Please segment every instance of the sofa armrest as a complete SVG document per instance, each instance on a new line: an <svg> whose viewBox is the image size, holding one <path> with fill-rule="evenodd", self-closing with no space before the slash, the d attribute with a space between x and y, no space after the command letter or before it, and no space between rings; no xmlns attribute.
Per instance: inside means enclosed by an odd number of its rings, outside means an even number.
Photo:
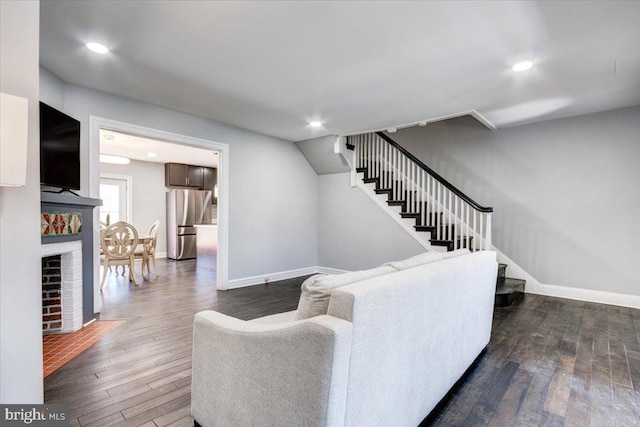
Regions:
<svg viewBox="0 0 640 427"><path fill-rule="evenodd" d="M297 320L297 310L293 310L295 311L291 311L269 315L249 320L249 322L252 322L264 324L276 324L293 321Z"/></svg>
<svg viewBox="0 0 640 427"><path fill-rule="evenodd" d="M350 322L326 315L303 320L276 324L265 324L243 321L211 310L195 314L194 332L191 410L195 420L203 426L303 425L316 426L343 425L344 421L348 368L351 344L352 326Z"/></svg>

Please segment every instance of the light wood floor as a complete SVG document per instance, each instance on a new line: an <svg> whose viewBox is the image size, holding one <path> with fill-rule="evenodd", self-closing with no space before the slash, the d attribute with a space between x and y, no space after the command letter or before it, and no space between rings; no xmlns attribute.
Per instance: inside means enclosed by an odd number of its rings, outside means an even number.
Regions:
<svg viewBox="0 0 640 427"><path fill-rule="evenodd" d="M460 425L525 426L551 425L584 426L640 426L640 311L603 305L528 295L520 305L496 310L491 343L475 367L434 414L422 425L456 426ZM295 309L299 295L300 279L223 292L215 291L215 271L197 267L195 261L172 261L158 260L159 276L134 287L121 276L111 275L104 289L102 319L129 319L124 325L45 379L45 402L71 405L72 425L175 426L194 425L189 413L193 314L201 310L212 309L244 319Z"/></svg>

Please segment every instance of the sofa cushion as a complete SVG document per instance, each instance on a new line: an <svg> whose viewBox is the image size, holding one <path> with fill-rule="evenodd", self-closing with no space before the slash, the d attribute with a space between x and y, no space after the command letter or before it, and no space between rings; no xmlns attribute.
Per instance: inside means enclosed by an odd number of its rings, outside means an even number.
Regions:
<svg viewBox="0 0 640 427"><path fill-rule="evenodd" d="M373 269L357 271L334 275L321 274L312 276L304 281L301 288L301 294L297 311L296 312L296 320L304 319L320 315L326 315L332 290L347 285L370 278L392 273L396 271L393 267L387 266L382 266Z"/></svg>
<svg viewBox="0 0 640 427"><path fill-rule="evenodd" d="M404 260L385 263L383 266L389 266L399 271L418 266L425 264L427 264L444 259L442 253L438 252L426 252Z"/></svg>

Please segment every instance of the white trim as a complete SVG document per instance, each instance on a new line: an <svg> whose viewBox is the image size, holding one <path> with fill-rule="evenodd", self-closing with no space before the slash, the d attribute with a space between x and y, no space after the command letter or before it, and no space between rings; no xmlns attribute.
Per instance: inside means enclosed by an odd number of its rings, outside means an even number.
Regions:
<svg viewBox="0 0 640 427"><path fill-rule="evenodd" d="M499 129L484 116L476 110L472 110L467 114L469 114L489 129L493 131Z"/></svg>
<svg viewBox="0 0 640 427"><path fill-rule="evenodd" d="M228 144L150 128L94 116L89 116L89 173L90 197L99 197L99 152L94 152L94 147L99 147L99 129L104 129L142 136L146 138L161 140L178 144L196 147L218 152L218 210L217 214L218 232L217 275L216 285L218 290L227 290L228 286L229 210L229 166L230 148ZM99 295L99 287L98 268L94 268L94 294ZM97 245L94 252L94 265L99 265L99 255ZM98 227L94 228L94 239L98 242ZM97 210L94 210L95 219L97 224Z"/></svg>
<svg viewBox="0 0 640 427"><path fill-rule="evenodd" d="M476 109L455 113L454 113L425 120L394 126L393 127L399 130L400 129L417 126L421 123L432 123L468 115L473 117L490 130L494 131L498 128L481 114ZM339 135L344 137L348 136L372 133L383 131L385 131L391 127L386 127L372 130L358 131Z"/></svg>
<svg viewBox="0 0 640 427"><path fill-rule="evenodd" d="M272 273L230 280L228 283L228 289L232 289L256 285L265 284L265 279L268 279L270 284L276 281L290 279L308 275L320 273L331 274L339 274L347 271L343 270L318 266L313 266L292 270Z"/></svg>
<svg viewBox="0 0 640 427"><path fill-rule="evenodd" d="M155 256L158 260L159 259L167 258L167 252L156 252Z"/></svg>
<svg viewBox="0 0 640 427"><path fill-rule="evenodd" d="M640 309L640 296L634 295L616 293L580 288L569 286L546 284L541 283L493 245L492 250L496 251L500 263L507 264L507 277L512 277L526 280L525 293L541 295L596 303L607 304Z"/></svg>
<svg viewBox="0 0 640 427"><path fill-rule="evenodd" d="M347 270L339 269L328 267L316 266L318 267L314 267L317 269L316 273L327 274L340 274L349 272L352 270Z"/></svg>
<svg viewBox="0 0 640 427"><path fill-rule="evenodd" d="M133 177L129 175L125 175L106 173L100 173L100 179L104 178L107 179L123 180L126 181L127 201L127 222L133 222L133 206L132 202L133 182Z"/></svg>
<svg viewBox="0 0 640 427"><path fill-rule="evenodd" d="M640 309L640 295L633 295L616 293L566 286L545 284L541 284L537 290L525 290L526 293L536 294L553 297L564 298L575 300L619 306Z"/></svg>

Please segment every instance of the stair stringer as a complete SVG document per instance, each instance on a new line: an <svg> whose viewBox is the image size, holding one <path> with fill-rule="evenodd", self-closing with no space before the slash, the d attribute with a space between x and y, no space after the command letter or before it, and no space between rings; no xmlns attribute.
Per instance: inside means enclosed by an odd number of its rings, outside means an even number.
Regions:
<svg viewBox="0 0 640 427"><path fill-rule="evenodd" d="M543 294L541 283L527 272L520 266L496 247L495 245L491 245L492 250L496 252L498 262L501 263L507 264L507 277L524 280L526 280L525 293Z"/></svg>
<svg viewBox="0 0 640 427"><path fill-rule="evenodd" d="M390 217L406 232L427 251L432 252L437 251L432 245L415 231L412 226L408 225L400 215L398 210L388 206L386 202L382 200L380 196L371 188L376 185L364 183L362 179L356 179L356 186L368 196Z"/></svg>
<svg viewBox="0 0 640 427"><path fill-rule="evenodd" d="M374 190L375 184L366 184L363 180L364 173L357 173L356 186L375 202L385 213L401 226L401 228L429 252L436 252L441 250L433 247L428 240L426 232L424 237L411 226L406 223L410 222L400 217L398 207L391 207L383 200L383 196L376 194ZM544 294L543 289L539 281L532 276L521 267L514 261L497 248L494 244L490 247L496 252L498 262L508 264L508 277L519 279L526 280L527 284L525 289L525 293ZM475 234L474 238L481 238Z"/></svg>

